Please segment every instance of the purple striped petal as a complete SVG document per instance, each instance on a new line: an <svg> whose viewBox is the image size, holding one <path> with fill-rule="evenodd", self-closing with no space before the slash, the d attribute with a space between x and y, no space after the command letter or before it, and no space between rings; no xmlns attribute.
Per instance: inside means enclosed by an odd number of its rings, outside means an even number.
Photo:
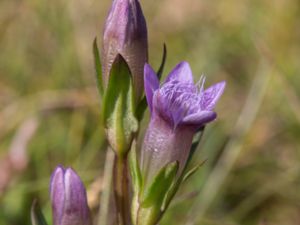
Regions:
<svg viewBox="0 0 300 225"><path fill-rule="evenodd" d="M215 112L211 111L201 111L196 113L195 113L187 116L183 118L182 125L187 125L200 126L200 127L207 123L213 121L215 118L216 120L217 115Z"/></svg>
<svg viewBox="0 0 300 225"><path fill-rule="evenodd" d="M201 108L204 110L213 110L218 100L223 93L227 82L223 81L213 85L207 89L202 93L201 94Z"/></svg>
<svg viewBox="0 0 300 225"><path fill-rule="evenodd" d="M183 83L193 83L193 77L191 69L188 63L184 61L180 63L179 63L169 74L166 79L165 82L166 83L172 80L176 80Z"/></svg>

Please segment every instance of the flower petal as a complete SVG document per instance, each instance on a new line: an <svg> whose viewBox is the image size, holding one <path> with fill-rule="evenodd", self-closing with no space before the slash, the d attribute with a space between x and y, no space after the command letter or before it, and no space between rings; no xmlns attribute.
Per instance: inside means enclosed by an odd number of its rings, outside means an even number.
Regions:
<svg viewBox="0 0 300 225"><path fill-rule="evenodd" d="M158 78L156 74L153 70L150 65L146 63L144 67L144 85L146 98L150 109L151 114L152 113L152 109L153 95L154 91L158 89L159 87L159 82Z"/></svg>
<svg viewBox="0 0 300 225"><path fill-rule="evenodd" d="M64 183L65 191L64 214L62 224L83 225L83 224L88 225L89 223L89 210L87 204L87 200L85 188L80 178L76 173L75 171L70 168L66 168Z"/></svg>
<svg viewBox="0 0 300 225"><path fill-rule="evenodd" d="M59 166L55 169L55 170L51 177L50 188L50 195L52 203L53 225L60 224L61 224L61 220L63 216L63 211L65 198L64 189L64 175L65 171L63 167Z"/></svg>
<svg viewBox="0 0 300 225"><path fill-rule="evenodd" d="M188 82L189 83L193 83L193 77L191 69L188 63L184 61L180 63L179 63L169 74L166 79L165 82L169 82L171 80L176 80L184 83Z"/></svg>
<svg viewBox="0 0 300 225"><path fill-rule="evenodd" d="M200 112L188 115L189 116L184 117L181 124L184 125L190 125L199 126L199 127L206 124L207 123L214 120L217 116L217 115L215 112L211 111L200 111Z"/></svg>
<svg viewBox="0 0 300 225"><path fill-rule="evenodd" d="M203 92L201 98L201 106L203 110L213 110L218 100L223 93L226 83L225 81L222 81L210 87Z"/></svg>

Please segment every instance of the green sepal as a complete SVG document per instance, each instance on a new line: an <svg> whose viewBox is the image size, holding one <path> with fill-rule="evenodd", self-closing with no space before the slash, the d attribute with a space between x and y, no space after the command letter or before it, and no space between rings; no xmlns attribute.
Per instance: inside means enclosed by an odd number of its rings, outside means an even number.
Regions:
<svg viewBox="0 0 300 225"><path fill-rule="evenodd" d="M167 48L165 42L163 45L163 54L161 64L157 72L158 79L160 80L161 77L163 72L166 60L167 54Z"/></svg>
<svg viewBox="0 0 300 225"><path fill-rule="evenodd" d="M179 167L179 163L176 161L177 162L172 162L163 167L153 179L152 183L143 192L143 196L141 200L141 206L144 207L149 207L153 205L159 206L160 207L163 200L165 196L175 179Z"/></svg>
<svg viewBox="0 0 300 225"><path fill-rule="evenodd" d="M46 221L43 214L37 201L38 200L34 200L32 204L31 211L31 219L32 225L47 225Z"/></svg>
<svg viewBox="0 0 300 225"><path fill-rule="evenodd" d="M110 72L108 84L104 94L103 101L103 110L102 114L106 130L108 140L113 150L117 153L119 157L124 157L130 149L131 144L135 134L138 129L138 122L135 116L135 109L136 111L134 100L135 98L133 88L131 73L128 65L125 60L121 55L117 55L113 64Z"/></svg>
<svg viewBox="0 0 300 225"><path fill-rule="evenodd" d="M197 172L198 169L202 166L203 166L203 164L207 161L205 160L195 166L191 169L185 173L184 172L182 180L183 182L185 181L189 178L196 172Z"/></svg>
<svg viewBox="0 0 300 225"><path fill-rule="evenodd" d="M136 118L137 116L138 121L141 121L143 117L145 111L147 107L148 106L147 101L145 96L143 96L142 100L139 102L136 113Z"/></svg>
<svg viewBox="0 0 300 225"><path fill-rule="evenodd" d="M148 105L147 102L146 97L145 95L139 103L137 109L136 116L139 122L140 121L141 121L143 117L145 111ZM158 79L160 80L161 77L163 72L166 60L167 54L167 50L166 45L164 42L163 49L163 54L161 64L156 74L157 74Z"/></svg>
<svg viewBox="0 0 300 225"><path fill-rule="evenodd" d="M96 73L97 86L100 94L103 95L104 88L103 86L102 71L102 67L101 63L100 56L97 44L97 38L96 36L93 42L93 48L94 62Z"/></svg>
<svg viewBox="0 0 300 225"><path fill-rule="evenodd" d="M161 209L160 209L162 213L164 213L169 205L171 201L177 192L179 188L181 183L182 183L183 176L182 176L175 182L174 182L165 195L163 201L161 205Z"/></svg>
<svg viewBox="0 0 300 225"><path fill-rule="evenodd" d="M205 126L203 126L203 128L202 126L194 136L191 148L190 147L190 151L187 162L185 166L185 170L184 168L185 171L190 162L194 154L194 153L196 150L203 136L205 128Z"/></svg>
<svg viewBox="0 0 300 225"><path fill-rule="evenodd" d="M142 185L142 178L141 171L139 165L138 158L137 160L136 148L136 144L134 143L133 142L131 150L129 153L129 160L130 172L132 180L132 184L134 193L139 193L141 189Z"/></svg>

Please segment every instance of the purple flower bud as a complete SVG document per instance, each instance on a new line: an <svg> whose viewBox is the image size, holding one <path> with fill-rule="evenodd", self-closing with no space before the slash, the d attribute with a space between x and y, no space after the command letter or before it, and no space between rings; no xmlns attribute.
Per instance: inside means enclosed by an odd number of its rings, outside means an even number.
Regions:
<svg viewBox="0 0 300 225"><path fill-rule="evenodd" d="M142 95L143 89L143 67L148 58L148 51L147 30L146 23L140 4L138 0L113 0L112 7L107 18L104 30L102 52L102 63L104 84L107 85L111 68L117 54L121 54L128 64L133 77L133 84L135 88L137 99Z"/></svg>
<svg viewBox="0 0 300 225"><path fill-rule="evenodd" d="M188 62L181 62L173 69L164 82L160 87L158 78L152 68L147 63L144 68L144 82L146 95L151 114L151 120L145 135L142 150L142 170L147 183L163 166L170 162L179 161L179 173L181 173L188 158L192 142L193 137L196 131L207 123L213 121L217 115L213 110L218 100L224 91L225 85L225 81L215 84L204 91L204 83L205 79L203 78L196 84L194 84L191 70Z"/></svg>
<svg viewBox="0 0 300 225"><path fill-rule="evenodd" d="M91 225L90 220L89 209L87 203L86 191L83 184L78 176L75 171L70 168L65 168L58 166L53 173L51 177L50 188L50 195L52 204L53 224L56 225Z"/></svg>

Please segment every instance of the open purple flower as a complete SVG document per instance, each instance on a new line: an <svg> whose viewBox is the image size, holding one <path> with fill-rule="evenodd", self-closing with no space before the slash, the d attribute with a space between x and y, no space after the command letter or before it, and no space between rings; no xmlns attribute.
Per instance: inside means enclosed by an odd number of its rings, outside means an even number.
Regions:
<svg viewBox="0 0 300 225"><path fill-rule="evenodd" d="M87 200L86 193L84 186L76 172L70 168L65 169L59 165L53 173L51 177L50 188L50 195L52 204L53 224L56 225L90 225L90 218L89 209L87 204Z"/></svg>
<svg viewBox="0 0 300 225"><path fill-rule="evenodd" d="M164 83L160 86L157 76L150 65L146 64L144 68L144 83L146 96L151 114L151 120L146 133L142 149L142 171L145 177L146 182L154 176L162 167L168 163L175 161L179 161L179 173L181 173L187 160L192 142L193 137L196 131L207 123L213 121L217 116L213 110L218 100L224 91L225 85L224 81L216 84L204 90L204 78L200 79L200 83L194 84L191 70L188 62L181 62L173 69L167 77Z"/></svg>

